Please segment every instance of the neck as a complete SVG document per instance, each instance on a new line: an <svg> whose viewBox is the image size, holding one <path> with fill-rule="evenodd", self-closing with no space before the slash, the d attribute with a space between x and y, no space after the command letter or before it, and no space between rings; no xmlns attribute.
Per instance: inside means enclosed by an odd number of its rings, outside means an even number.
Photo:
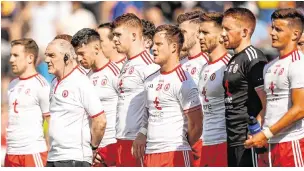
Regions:
<svg viewBox="0 0 304 171"><path fill-rule="evenodd" d="M135 56L139 54L140 53L145 50L141 41L137 41L136 43L135 41L132 47L131 46L128 52L127 51L126 55L129 60L130 58Z"/></svg>
<svg viewBox="0 0 304 171"><path fill-rule="evenodd" d="M280 56L283 56L287 54L296 49L297 49L297 45L296 44L291 42L292 43L288 43L286 47L285 45L283 49L279 49L279 52Z"/></svg>
<svg viewBox="0 0 304 171"><path fill-rule="evenodd" d="M117 62L123 59L124 57L125 59L125 55L121 53L119 53L114 49L109 58L107 58L114 62Z"/></svg>
<svg viewBox="0 0 304 171"><path fill-rule="evenodd" d="M60 70L56 77L57 77L58 80L62 80L64 78L73 71L73 69L78 65L74 66L74 63L70 63L72 64L69 64L62 69L64 70Z"/></svg>
<svg viewBox="0 0 304 171"><path fill-rule="evenodd" d="M110 60L106 58L102 53L101 51L98 56L97 55L93 65L91 66L92 70L96 70L101 68L106 65L109 61Z"/></svg>
<svg viewBox="0 0 304 171"><path fill-rule="evenodd" d="M209 53L209 61L212 62L213 62L217 60L223 56L223 55L227 53L227 51L225 47L223 47L225 46L221 44L217 46L213 51Z"/></svg>
<svg viewBox="0 0 304 171"><path fill-rule="evenodd" d="M37 72L35 68L35 67L32 66L28 68L27 67L26 71L19 75L20 78L26 78L36 74Z"/></svg>
<svg viewBox="0 0 304 171"><path fill-rule="evenodd" d="M188 50L188 54L191 58L192 57L200 53L201 53L201 48L199 43L196 43L192 48Z"/></svg>
<svg viewBox="0 0 304 171"><path fill-rule="evenodd" d="M250 37L249 39L245 39L241 41L240 45L235 49L234 50L235 54L239 53L240 52L246 48L251 45Z"/></svg>
<svg viewBox="0 0 304 171"><path fill-rule="evenodd" d="M168 72L172 71L175 67L179 65L179 56L176 54L175 54L171 56L170 59L167 60L165 64L161 65L160 71L163 72Z"/></svg>

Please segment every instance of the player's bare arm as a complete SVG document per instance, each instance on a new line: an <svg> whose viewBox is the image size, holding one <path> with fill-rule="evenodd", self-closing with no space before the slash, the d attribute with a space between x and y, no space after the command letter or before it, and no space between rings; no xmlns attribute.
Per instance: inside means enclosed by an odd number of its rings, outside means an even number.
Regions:
<svg viewBox="0 0 304 171"><path fill-rule="evenodd" d="M195 144L199 139L202 134L202 124L203 116L201 108L199 108L193 111L189 110L188 111L184 111L184 114L187 116L188 120L188 139L189 143L191 146Z"/></svg>
<svg viewBox="0 0 304 171"><path fill-rule="evenodd" d="M92 120L91 133L91 145L95 147L99 145L104 135L105 130L106 126L106 115L104 114L102 114L98 116L91 119Z"/></svg>

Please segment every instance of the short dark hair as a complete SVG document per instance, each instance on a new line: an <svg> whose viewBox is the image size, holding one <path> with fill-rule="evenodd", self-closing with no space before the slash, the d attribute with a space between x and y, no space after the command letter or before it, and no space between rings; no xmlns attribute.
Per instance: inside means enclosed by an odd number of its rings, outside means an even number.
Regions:
<svg viewBox="0 0 304 171"><path fill-rule="evenodd" d="M116 18L113 22L113 28L115 28L121 25L128 25L126 26L131 27L140 28L142 31L142 23L141 21L135 14L131 13L128 13L124 14Z"/></svg>
<svg viewBox="0 0 304 171"><path fill-rule="evenodd" d="M207 21L211 21L215 23L217 25L215 26L221 27L222 22L223 18L223 14L219 12L210 12L206 13L202 13L204 14L200 15L200 19L202 22Z"/></svg>
<svg viewBox="0 0 304 171"><path fill-rule="evenodd" d="M273 12L271 16L272 21L273 20L278 19L287 19L292 21L288 23L290 24L289 25L295 26L295 25L300 27L302 33L303 31L304 17L302 13L301 14L298 10L291 8L286 8L284 9L278 9Z"/></svg>
<svg viewBox="0 0 304 171"><path fill-rule="evenodd" d="M72 37L71 43L74 48L81 46L83 45L81 44L85 44L85 45L90 43L94 41L100 41L100 37L98 33L98 32L93 29L88 28L84 28L80 30Z"/></svg>
<svg viewBox="0 0 304 171"><path fill-rule="evenodd" d="M113 29L113 23L107 22L109 23L103 23L98 26L98 30L99 29L105 28L110 30L110 32L108 36L109 39L112 40L113 40L113 36L114 37L112 33Z"/></svg>
<svg viewBox="0 0 304 171"><path fill-rule="evenodd" d="M182 48L184 41L184 37L180 29L179 28L179 27L173 25L165 24L163 25L161 25L156 28L155 34L159 32L163 32L163 31L167 32L164 34L166 34L166 38L170 44L174 42L178 44L178 52L179 50L179 53Z"/></svg>
<svg viewBox="0 0 304 171"><path fill-rule="evenodd" d="M71 42L72 38L72 36L67 34L59 34L61 35L57 35L54 39L54 40L58 39L62 39L67 41L70 42Z"/></svg>
<svg viewBox="0 0 304 171"><path fill-rule="evenodd" d="M24 51L27 53L30 53L34 55L34 64L36 64L38 58L39 48L37 44L33 39L29 38L24 38L20 39L14 40L11 42L11 47L18 45L20 45L24 47Z"/></svg>
<svg viewBox="0 0 304 171"><path fill-rule="evenodd" d="M156 28L153 22L143 19L141 19L143 27L143 36L147 38L152 40L155 33Z"/></svg>
<svg viewBox="0 0 304 171"><path fill-rule="evenodd" d="M251 29L250 35L252 35L255 29L256 23L256 18L252 12L249 9L245 8L241 8L237 7L239 8L230 8L224 12L224 18L227 17L231 17L241 22L245 23L249 23L249 26Z"/></svg>
<svg viewBox="0 0 304 171"><path fill-rule="evenodd" d="M204 12L202 11L191 11L193 12L189 12L182 14L180 14L177 19L177 23L180 24L186 21L190 21L190 23L192 23L199 24L200 22L199 18L201 14L202 15Z"/></svg>

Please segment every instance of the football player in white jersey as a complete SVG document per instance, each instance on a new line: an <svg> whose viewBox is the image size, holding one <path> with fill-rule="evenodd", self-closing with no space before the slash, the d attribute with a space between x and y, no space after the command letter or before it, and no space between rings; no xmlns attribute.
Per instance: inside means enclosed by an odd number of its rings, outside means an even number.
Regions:
<svg viewBox="0 0 304 171"><path fill-rule="evenodd" d="M113 30L112 23L102 23L104 24L100 24L97 29L96 29L100 36L101 45L101 49L102 49L104 55L113 62L121 69L123 65L126 61L127 59L125 54L117 52L113 39L112 28Z"/></svg>
<svg viewBox="0 0 304 171"><path fill-rule="evenodd" d="M136 157L141 158L145 153L144 160L144 166L151 167L158 167L162 166L173 167L188 167L193 166L193 156L191 152L191 146L197 142L202 132L202 110L197 87L189 73L183 70L179 61L179 55L184 39L181 31L177 26L169 25L161 25L156 29L156 33L154 37L154 44L152 48L155 62L162 67L145 80L146 108L148 115L145 119L138 135L142 139L147 139L146 149L140 141L135 140L133 147L133 152Z"/></svg>
<svg viewBox="0 0 304 171"><path fill-rule="evenodd" d="M102 106L106 106L105 110L107 122L105 133L97 151L101 157L102 163L94 166L115 166L116 160L116 141L116 129L115 131L118 96L117 83L120 70L115 64L105 57L101 48L100 38L99 34L94 29L84 28L76 33L73 38L71 42L79 58L85 58L88 64L92 70L88 75L92 83L95 87L102 105Z"/></svg>
<svg viewBox="0 0 304 171"><path fill-rule="evenodd" d="M208 61L208 57L207 53L202 52L200 46L199 40L197 36L198 30L201 22L199 18L199 16L204 13L201 11L193 11L195 12L190 12L182 14L178 16L177 21L179 25L179 27L182 31L185 39L181 52L181 57L187 56L185 58L181 59L181 63L184 70L189 72L193 80L195 81L196 85L198 85L200 74L201 71L203 67ZM200 164L201 157L200 156L202 148L202 141L200 140L199 139L198 143L193 146L194 162L194 166L198 167Z"/></svg>
<svg viewBox="0 0 304 171"><path fill-rule="evenodd" d="M87 76L82 73L78 68L75 51L70 42L60 39L56 39L49 43L45 53L46 56L45 61L48 65L48 69L49 73L53 74L57 77L52 81L50 96L50 119L49 134L51 147L48 156L47 167L61 167L65 166L72 167L78 167L90 166L92 162L100 162L94 159L97 154L96 151L104 134L106 125L106 119L103 108L94 88Z"/></svg>
<svg viewBox="0 0 304 171"><path fill-rule="evenodd" d="M299 41L298 42L298 49L302 51L303 54L304 52L304 32L303 32L301 37Z"/></svg>
<svg viewBox="0 0 304 171"><path fill-rule="evenodd" d="M224 89L222 85L224 72L231 57L228 53L221 39L221 35L222 29L221 25L223 17L222 13L216 12L211 12L209 13L205 13L200 16L201 23L199 29L199 33L198 37L200 41L201 50L208 53L209 57L209 63L202 69L199 84L199 89L204 116L203 121L203 133L201 138L204 140L202 149L200 166L221 167L227 167L227 145L226 141L227 137L226 128L225 116Z"/></svg>
<svg viewBox="0 0 304 171"><path fill-rule="evenodd" d="M140 128L140 124L143 117L146 113L145 107L144 80L151 74L157 70L159 66L155 64L153 59L147 51L145 50L143 40L143 32L141 20L135 15L130 13L117 17L113 23L114 28L113 32L114 36L114 41L118 52L126 54L128 59L122 69L118 82L118 91L119 95L117 111L116 138L117 138L118 152L116 166L127 166L129 167L140 166L140 161L134 158L131 153L132 144Z"/></svg>
<svg viewBox="0 0 304 171"><path fill-rule="evenodd" d="M261 158L265 160L267 165L277 167L281 166L290 167L304 167L304 119L304 74L303 70L304 62L304 56L302 52L297 49L297 43L301 36L303 31L304 16L295 9L288 8L286 9L279 9L273 12L271 16L272 22L272 29L271 33L272 41L272 46L279 51L280 56L275 59L265 66L264 71L264 89L267 95L267 100L266 111L264 120L263 131L255 135L244 144L248 147L260 147L265 146L268 140L268 152L264 154Z"/></svg>
<svg viewBox="0 0 304 171"><path fill-rule="evenodd" d="M177 21L179 25L179 27L182 31L185 39L181 53L181 56L187 56L187 57L181 60L182 67L187 71L188 71L195 82L197 84L198 84L200 72L202 68L208 61L208 55L205 53L201 51L199 40L197 37L197 35L200 24L199 16L204 13L201 11L193 11L195 12L190 12L182 14L178 16Z"/></svg>
<svg viewBox="0 0 304 171"><path fill-rule="evenodd" d="M47 152L48 148L48 135L46 135L44 139L42 124L44 119L49 120L49 97L50 87L46 80L36 71L35 66L37 60L39 48L33 39L24 38L24 39L15 40L11 42L11 46L10 63L14 74L18 76L9 83L8 92L8 99L9 103L7 135L7 153L5 157L5 167L42 167L46 165Z"/></svg>

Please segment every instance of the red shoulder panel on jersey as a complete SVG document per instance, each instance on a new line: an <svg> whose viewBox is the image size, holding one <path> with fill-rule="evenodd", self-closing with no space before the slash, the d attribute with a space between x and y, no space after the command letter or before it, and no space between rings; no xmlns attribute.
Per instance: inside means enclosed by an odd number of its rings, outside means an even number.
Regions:
<svg viewBox="0 0 304 171"><path fill-rule="evenodd" d="M148 60L150 64L153 63L153 60L150 55L146 50L143 54Z"/></svg>
<svg viewBox="0 0 304 171"><path fill-rule="evenodd" d="M298 51L299 50L297 50L293 52L292 55L292 62L299 61L300 59L300 55Z"/></svg>
<svg viewBox="0 0 304 171"><path fill-rule="evenodd" d="M202 53L202 58L203 56L205 60L208 61L209 61L207 53L203 52Z"/></svg>
<svg viewBox="0 0 304 171"><path fill-rule="evenodd" d="M185 110L184 109L184 114L187 114L194 111L201 109L201 105L196 106Z"/></svg>
<svg viewBox="0 0 304 171"><path fill-rule="evenodd" d="M186 74L185 73L181 66L179 66L176 70L176 72L181 82L183 82L187 80Z"/></svg>
<svg viewBox="0 0 304 171"><path fill-rule="evenodd" d="M230 58L227 53L226 53L224 57L223 56L222 60L226 66L229 62Z"/></svg>
<svg viewBox="0 0 304 171"><path fill-rule="evenodd" d="M43 77L42 79L40 75L36 75L35 78L40 82L42 86L46 86L47 85L43 79Z"/></svg>
<svg viewBox="0 0 304 171"><path fill-rule="evenodd" d="M108 66L111 70L115 76L119 75L119 73L120 71L118 67L111 62L110 62Z"/></svg>
<svg viewBox="0 0 304 171"><path fill-rule="evenodd" d="M104 114L104 111L102 111L94 115L90 116L90 118L94 118L102 114Z"/></svg>
<svg viewBox="0 0 304 171"><path fill-rule="evenodd" d="M152 63L154 61L151 61L151 58L150 60L148 56L150 55L146 53L148 52L145 51L140 55L144 62L148 65Z"/></svg>

